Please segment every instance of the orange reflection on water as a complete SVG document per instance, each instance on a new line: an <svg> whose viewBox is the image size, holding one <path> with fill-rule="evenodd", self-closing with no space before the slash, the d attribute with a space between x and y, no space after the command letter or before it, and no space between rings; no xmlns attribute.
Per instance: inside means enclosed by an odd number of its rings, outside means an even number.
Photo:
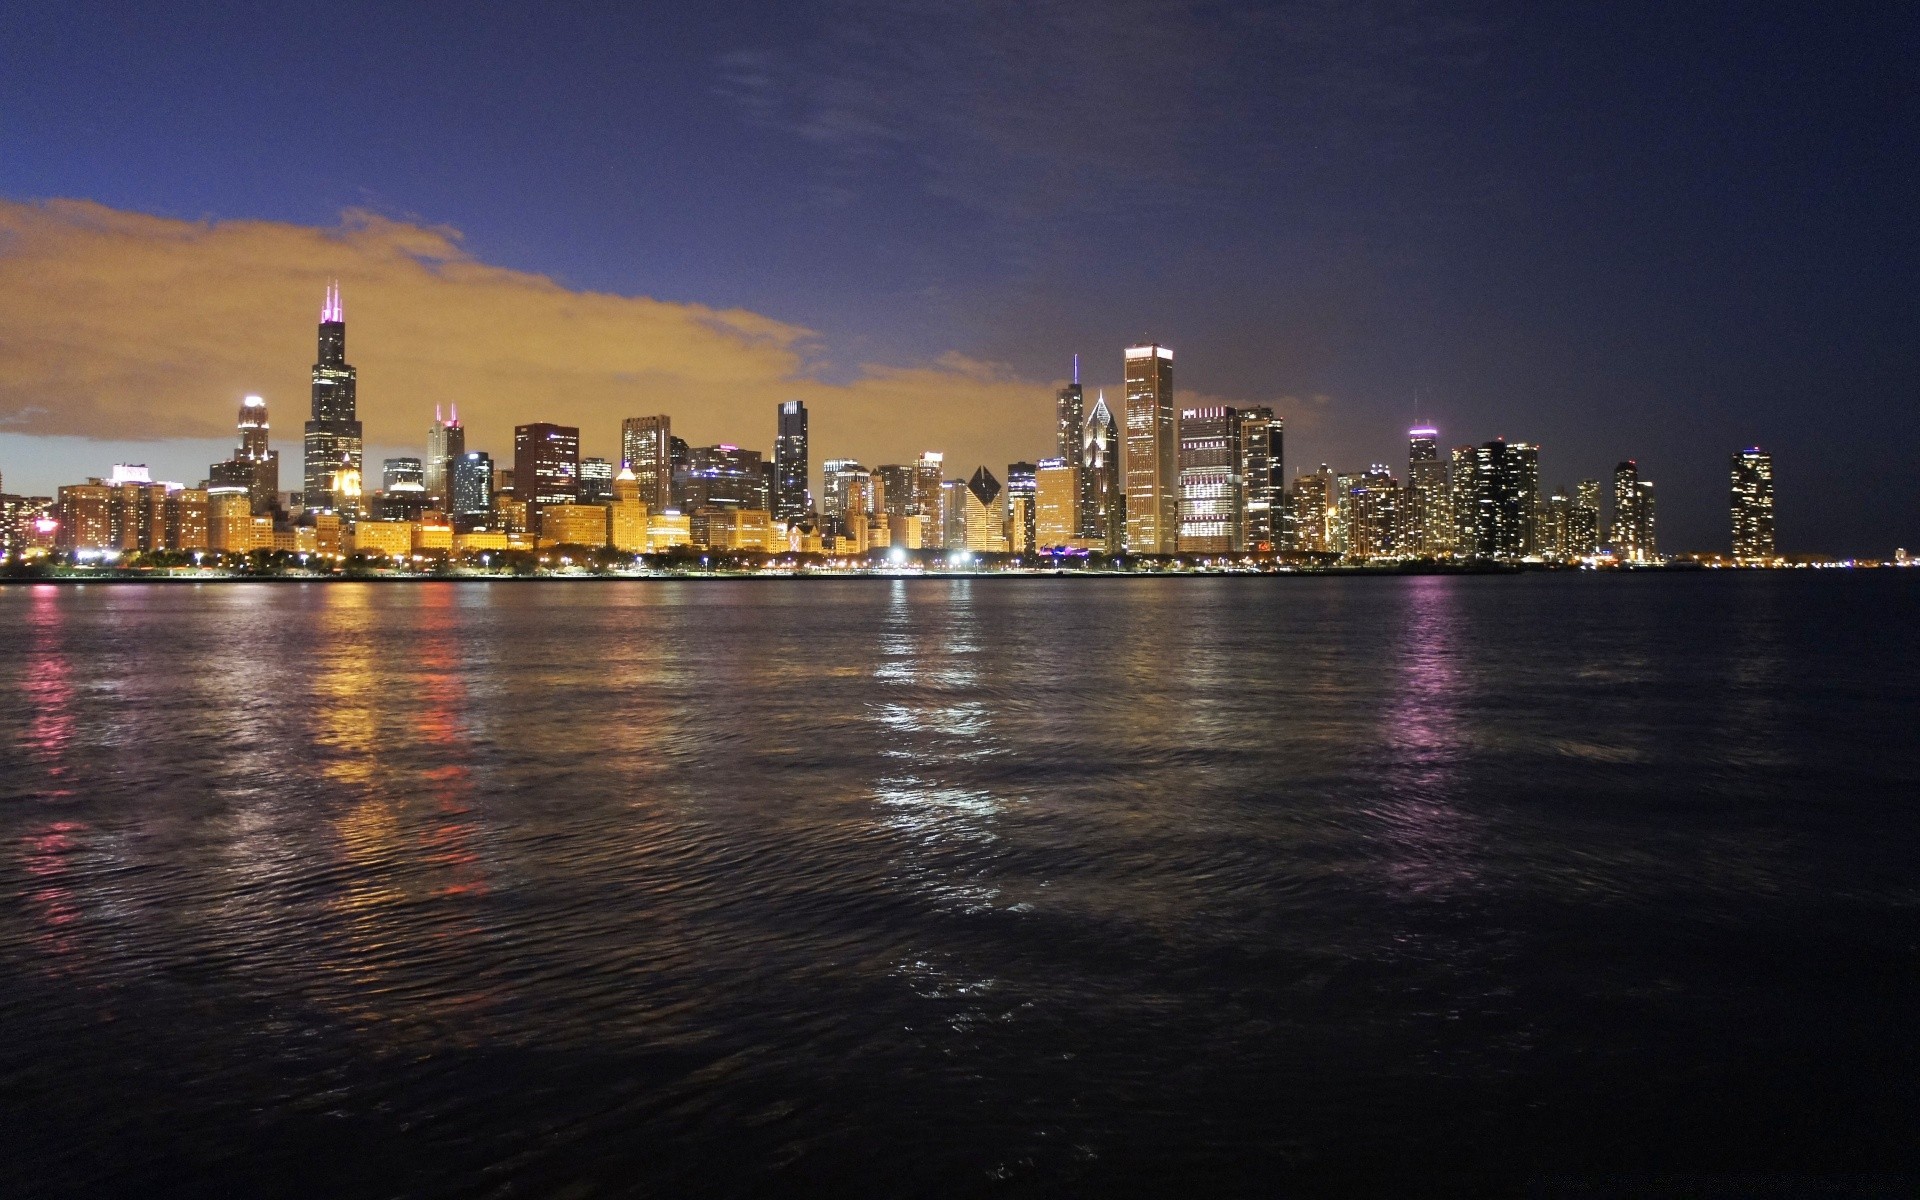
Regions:
<svg viewBox="0 0 1920 1200"><path fill-rule="evenodd" d="M68 798L73 792L66 784L67 769L66 756L77 725L73 710L74 690L71 664L65 649L60 589L51 585L33 588L31 602L23 622L31 638L26 673L22 688L32 713L23 739L32 754L46 767L47 785L40 794L48 798Z"/></svg>

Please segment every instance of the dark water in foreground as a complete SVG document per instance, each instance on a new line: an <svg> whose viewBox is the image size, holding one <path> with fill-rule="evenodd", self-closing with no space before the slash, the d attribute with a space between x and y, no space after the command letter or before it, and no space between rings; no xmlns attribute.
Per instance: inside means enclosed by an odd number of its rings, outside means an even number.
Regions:
<svg viewBox="0 0 1920 1200"><path fill-rule="evenodd" d="M1032 1194L1510 1191L1562 1177L1786 1175L1790 1185L1920 1172L1920 572L1865 575L358 585L0 588L0 1192L211 1195Z"/></svg>

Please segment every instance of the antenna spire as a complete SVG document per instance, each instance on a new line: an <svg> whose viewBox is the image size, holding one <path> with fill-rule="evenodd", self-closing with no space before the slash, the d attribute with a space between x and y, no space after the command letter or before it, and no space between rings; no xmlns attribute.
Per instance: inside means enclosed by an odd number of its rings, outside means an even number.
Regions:
<svg viewBox="0 0 1920 1200"><path fill-rule="evenodd" d="M1075 386L1079 385L1081 381L1080 376L1080 355L1076 352L1073 356L1073 376L1072 381Z"/></svg>

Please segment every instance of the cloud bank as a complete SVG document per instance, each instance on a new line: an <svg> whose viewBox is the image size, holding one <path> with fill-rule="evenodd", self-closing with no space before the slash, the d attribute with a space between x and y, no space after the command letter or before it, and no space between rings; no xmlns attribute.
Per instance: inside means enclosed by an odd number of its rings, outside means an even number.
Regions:
<svg viewBox="0 0 1920 1200"><path fill-rule="evenodd" d="M464 249L457 231L351 211L329 229L263 221L187 221L116 210L81 200L36 203L0 202L0 432L126 440L228 437L240 396L259 392L269 403L286 486L296 477L320 300L327 279L343 281L350 361L358 367L360 412L369 445L421 445L436 406L458 405L473 447L510 459L512 425L542 419L581 426L585 452L614 457L622 417L665 412L694 445L723 441L770 450L777 402L802 399L811 410L813 458L852 456L870 464L905 461L922 449L943 450L958 474L1051 450L1051 387L955 353L924 364L868 365L826 378L826 346L808 329L747 311L572 290L543 275L486 265Z"/></svg>

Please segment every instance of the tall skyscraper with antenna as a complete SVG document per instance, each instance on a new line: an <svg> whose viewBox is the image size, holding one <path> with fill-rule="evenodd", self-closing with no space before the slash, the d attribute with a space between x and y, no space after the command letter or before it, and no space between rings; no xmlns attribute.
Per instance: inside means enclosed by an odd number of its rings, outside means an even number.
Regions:
<svg viewBox="0 0 1920 1200"><path fill-rule="evenodd" d="M436 506L446 510L451 498L451 465L465 454L464 429L460 422L456 405L452 406L449 419L442 421L442 409L436 404L434 423L429 432L427 457L424 465L425 489L430 499Z"/></svg>
<svg viewBox="0 0 1920 1200"><path fill-rule="evenodd" d="M328 287L318 328L318 356L312 372L312 417L305 425L304 462L304 505L308 510L359 514L362 473L363 431L357 416L356 371L345 359L345 326L339 284L335 280Z"/></svg>

